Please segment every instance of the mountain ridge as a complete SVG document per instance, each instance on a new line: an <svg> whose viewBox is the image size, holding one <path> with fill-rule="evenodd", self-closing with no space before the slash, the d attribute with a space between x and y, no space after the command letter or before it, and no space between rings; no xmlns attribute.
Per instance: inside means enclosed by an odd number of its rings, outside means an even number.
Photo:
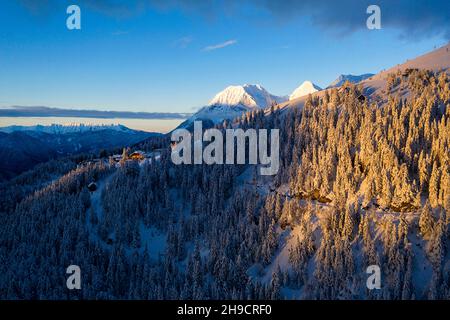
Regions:
<svg viewBox="0 0 450 320"><path fill-rule="evenodd" d="M351 83L358 83L375 75L375 74L370 73L366 73L364 74L358 75L346 74L342 74L327 87L327 89L330 88L339 87L341 86L347 81Z"/></svg>
<svg viewBox="0 0 450 320"><path fill-rule="evenodd" d="M4 127L0 127L0 132L9 133L20 131L29 131L46 133L51 134L58 134L77 133L107 130L111 130L123 132L133 133L138 130L132 130L123 125L117 124L110 124L112 125L103 124L97 125L78 123L65 125L61 124L41 125L28 126L14 125Z"/></svg>

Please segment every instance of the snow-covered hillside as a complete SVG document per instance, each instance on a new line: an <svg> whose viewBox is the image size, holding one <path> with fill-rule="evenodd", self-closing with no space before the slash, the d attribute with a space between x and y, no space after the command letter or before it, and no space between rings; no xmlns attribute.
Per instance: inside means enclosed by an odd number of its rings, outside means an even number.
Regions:
<svg viewBox="0 0 450 320"><path fill-rule="evenodd" d="M408 60L404 63L382 71L360 82L360 84L364 87L366 96L371 100L383 101L386 97L386 87L388 74L400 72L402 73L408 69L421 69L434 71L445 70L450 73L450 43L438 49L413 59ZM290 108L302 108L307 99L307 95L297 99L284 102L277 106L277 110L287 110ZM326 88L328 89L313 93L313 96L322 96L333 88Z"/></svg>
<svg viewBox="0 0 450 320"><path fill-rule="evenodd" d="M402 73L408 69L421 69L435 71L444 70L448 73L450 70L450 43L440 48L413 59L409 60L402 64L399 64L389 69L383 70L372 77L361 82L363 86L370 89L369 91L372 97L378 96L382 98L384 96L383 92L386 88L387 80L388 75L393 73L402 72Z"/></svg>
<svg viewBox="0 0 450 320"><path fill-rule="evenodd" d="M284 112L259 112L258 116L238 119L232 125L236 128L277 128L281 131L279 146L280 171L274 176L260 176L256 165L177 165L172 162L168 140L147 140L131 147L145 153L161 153L158 161L140 162L128 159L130 155L125 149L119 164L108 160L110 154L103 152L79 165L77 157L49 162L5 183L0 194L0 207L4 218L0 227L0 268L0 299L45 299L232 300L237 299L260 300L296 299L319 300L450 300L450 286L450 160L448 156L450 141L450 78L448 72L434 73L412 68L422 65L448 70L450 55L445 47L395 69L394 76L381 73L362 82L364 88L352 85L313 93L314 100L306 96L284 103ZM6 164L15 163L32 148L40 148L38 136L45 140L42 146L58 146L58 141L69 142L69 147L86 144L90 149L96 140L102 148L116 136L127 134L111 130L57 135L27 131L8 134L0 132L0 157ZM84 280L81 290L68 294L61 278L67 263L80 263ZM250 106L211 105L204 109L210 114L253 110ZM293 108L300 108L308 98L310 104L300 112L286 112ZM404 91L410 93L406 99L398 99ZM96 191L88 187L92 182L96 183Z"/></svg>
<svg viewBox="0 0 450 320"><path fill-rule="evenodd" d="M310 81L304 81L298 88L294 90L292 94L289 96L289 100L293 100L322 90L321 88Z"/></svg>

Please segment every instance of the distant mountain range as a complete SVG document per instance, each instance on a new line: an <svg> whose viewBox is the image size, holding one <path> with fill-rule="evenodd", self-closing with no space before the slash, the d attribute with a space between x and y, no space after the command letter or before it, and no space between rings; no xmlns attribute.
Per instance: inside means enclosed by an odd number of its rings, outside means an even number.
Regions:
<svg viewBox="0 0 450 320"><path fill-rule="evenodd" d="M82 110L70 109L54 108L42 106L11 106L13 107L0 108L0 117L72 117L95 118L104 118L111 119L115 118L138 119L184 119L192 115L189 113L155 113L139 112L117 111Z"/></svg>
<svg viewBox="0 0 450 320"><path fill-rule="evenodd" d="M84 124L72 124L68 125L54 124L46 126L47 125L24 126L14 125L6 127L0 127L0 132L9 133L20 131L29 131L45 133L50 134L57 134L80 133L91 132L107 130L111 130L119 132L129 133L133 134L140 133L139 131L132 130L122 125L94 125Z"/></svg>
<svg viewBox="0 0 450 320"><path fill-rule="evenodd" d="M256 109L263 109L289 101L301 98L319 91L323 90L322 88L310 81L305 81L288 96L279 96L272 94L259 84L250 84L229 86L222 91L215 95L211 101L179 126L179 128L190 128L194 120L202 120L206 126L211 126L220 123L226 119L231 120L239 116L248 111ZM341 86L346 81L357 83L374 75L372 74L365 74L361 75L341 75L326 88Z"/></svg>
<svg viewBox="0 0 450 320"><path fill-rule="evenodd" d="M350 75L352 74L346 75L341 75L326 88L330 88L339 87L341 86L346 82L354 83L358 83L373 76L374 76L374 74L368 73L367 74L357 75Z"/></svg>
<svg viewBox="0 0 450 320"><path fill-rule="evenodd" d="M203 120L205 126L212 126L227 119L231 120L253 109L263 109L292 100L298 99L322 90L322 88L310 81L305 81L289 95L283 96L279 96L272 94L259 84L249 84L229 86L214 96L209 103L194 114L186 113L156 113L90 110L82 110L53 108L41 106L34 107L22 106L16 106L5 108L0 108L0 117L75 117L112 119L116 118L129 119L188 119L178 127L183 128L189 128L194 120ZM339 87L346 81L356 83L369 78L374 74L364 74L362 75L341 75L326 88ZM32 130L50 133L55 133L61 130L68 130L67 126L60 127L50 126L52 127L38 126ZM0 131L10 133L14 131L23 131L24 129L19 126L12 126L12 127L0 129ZM92 126L85 126L91 131L96 129ZM75 129L82 130L82 126Z"/></svg>
<svg viewBox="0 0 450 320"><path fill-rule="evenodd" d="M39 163L63 156L72 155L85 152L91 153L95 153L103 149L107 150L110 149L133 145L150 137L160 136L161 134L133 130L120 125L102 126L75 125L73 126L54 125L50 126L34 126L30 127L14 126L0 128L0 180L11 177L29 169Z"/></svg>

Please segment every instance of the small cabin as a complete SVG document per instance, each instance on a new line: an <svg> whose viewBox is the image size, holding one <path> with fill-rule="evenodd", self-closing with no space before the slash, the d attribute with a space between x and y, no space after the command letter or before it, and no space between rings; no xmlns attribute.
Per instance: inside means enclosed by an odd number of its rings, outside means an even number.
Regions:
<svg viewBox="0 0 450 320"><path fill-rule="evenodd" d="M136 151L132 153L132 154L128 157L133 160L137 160L140 161L145 159L145 155L144 152L140 151Z"/></svg>

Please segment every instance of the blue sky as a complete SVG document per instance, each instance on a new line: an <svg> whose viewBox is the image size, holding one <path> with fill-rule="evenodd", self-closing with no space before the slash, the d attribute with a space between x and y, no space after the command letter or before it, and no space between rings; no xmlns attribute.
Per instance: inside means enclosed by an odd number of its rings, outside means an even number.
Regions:
<svg viewBox="0 0 450 320"><path fill-rule="evenodd" d="M301 13L287 14L272 3L263 7L248 0L237 9L233 6L198 5L199 1L191 0L184 3L169 1L169 6L163 6L157 1L141 6L143 0L130 8L122 1L41 1L42 6L26 1L0 1L0 106L23 105L30 106L35 105L67 108L159 112L191 112L207 103L215 93L232 84L259 83L273 94L288 95L304 80L310 80L324 87L342 73L358 74L378 71L424 53L448 41L446 17L437 17L437 23L445 22L440 33L438 28L426 34L420 30L411 30L410 16L404 15L401 21L392 19L397 8L382 7L382 30L369 30L365 28L367 15L362 8L349 6L352 17L334 17L332 8L323 7L326 16L317 10L308 15L308 7L303 7ZM69 31L66 27L66 9L69 4L77 4L81 7L82 30ZM387 12L386 16L391 22L383 26L383 9Z"/></svg>

